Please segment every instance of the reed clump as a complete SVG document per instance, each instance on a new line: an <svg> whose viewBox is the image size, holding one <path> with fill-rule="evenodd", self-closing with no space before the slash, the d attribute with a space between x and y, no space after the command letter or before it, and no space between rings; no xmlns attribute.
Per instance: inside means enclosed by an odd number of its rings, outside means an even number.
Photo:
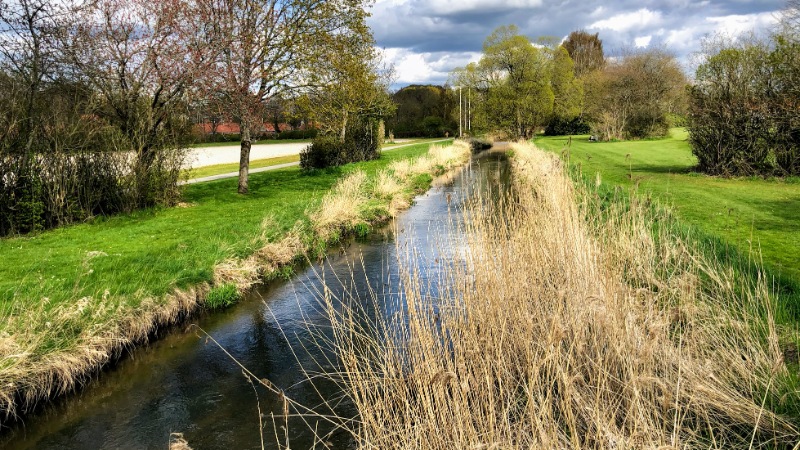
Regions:
<svg viewBox="0 0 800 450"><path fill-rule="evenodd" d="M357 308L341 308L327 298L340 367L337 379L358 413L355 421L347 423L359 448L448 449L532 448L659 449L698 448L792 448L800 436L794 422L776 411L781 401L797 401L796 394L786 392L788 375L773 321L776 301L765 279L739 276L733 268L703 252L690 238L667 225L670 214L636 199L607 202L591 187L573 184L558 158L526 144L514 144L512 192L500 202L474 201L464 212L466 235L455 257L442 263L435 298L429 292L430 279L421 278L413 264L406 267L400 289L403 304L392 315L366 321Z"/></svg>

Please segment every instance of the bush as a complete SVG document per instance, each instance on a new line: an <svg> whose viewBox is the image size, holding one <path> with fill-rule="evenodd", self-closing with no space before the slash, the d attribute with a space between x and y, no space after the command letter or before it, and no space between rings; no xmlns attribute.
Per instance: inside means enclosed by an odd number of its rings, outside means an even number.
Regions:
<svg viewBox="0 0 800 450"><path fill-rule="evenodd" d="M347 128L344 143L338 136L328 135L323 135L314 139L310 145L300 153L300 165L305 170L326 168L339 166L353 162L372 160L380 158L380 146L378 132L379 125L377 120L371 119L357 119Z"/></svg>
<svg viewBox="0 0 800 450"><path fill-rule="evenodd" d="M580 118L569 119L554 117L550 122L545 129L544 135L549 136L556 136L575 135L590 134L590 126Z"/></svg>
<svg viewBox="0 0 800 450"><path fill-rule="evenodd" d="M177 184L180 174L182 154L176 151L158 151L153 155L148 167L144 170L136 158L122 152L68 153L42 154L27 156L16 154L0 154L0 232L0 236L33 232L53 228L88 219L94 216L128 212L140 208L174 203L179 195Z"/></svg>
<svg viewBox="0 0 800 450"><path fill-rule="evenodd" d="M313 139L317 137L318 133L318 129L309 129L307 130L290 130L281 132L276 135L276 139L281 140L290 139L294 140L298 140Z"/></svg>
<svg viewBox="0 0 800 450"><path fill-rule="evenodd" d="M472 153L478 153L485 150L492 148L493 144L492 142L485 140L476 138L472 138L468 141L470 146Z"/></svg>

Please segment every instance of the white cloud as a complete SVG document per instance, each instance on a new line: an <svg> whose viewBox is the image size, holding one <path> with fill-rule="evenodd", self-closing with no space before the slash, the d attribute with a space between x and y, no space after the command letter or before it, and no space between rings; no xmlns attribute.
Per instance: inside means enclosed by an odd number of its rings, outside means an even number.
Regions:
<svg viewBox="0 0 800 450"><path fill-rule="evenodd" d="M634 39L634 42L636 47L643 48L648 47L652 39L652 35L648 35L646 36L638 37Z"/></svg>
<svg viewBox="0 0 800 450"><path fill-rule="evenodd" d="M742 15L731 15L715 17L709 17L705 19L713 25L713 31L727 34L732 36L748 32L759 29L765 29L774 25L777 21L776 13L771 12Z"/></svg>
<svg viewBox="0 0 800 450"><path fill-rule="evenodd" d="M478 52L426 52L418 53L404 48L389 48L384 51L385 59L394 66L396 79L395 83L399 85L412 84L421 84L430 82L443 83L447 80L449 73L457 67L462 67L471 62L477 62L482 54Z"/></svg>
<svg viewBox="0 0 800 450"><path fill-rule="evenodd" d="M662 19L662 14L658 11L652 11L646 8L642 8L634 12L618 14L609 18L594 22L588 27L591 28L601 30L605 29L620 32L624 32L634 30L638 30L658 25Z"/></svg>

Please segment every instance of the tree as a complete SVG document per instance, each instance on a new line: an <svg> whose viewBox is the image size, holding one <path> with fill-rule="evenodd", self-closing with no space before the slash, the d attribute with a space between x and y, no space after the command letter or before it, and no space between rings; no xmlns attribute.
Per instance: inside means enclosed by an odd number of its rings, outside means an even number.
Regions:
<svg viewBox="0 0 800 450"><path fill-rule="evenodd" d="M391 81L391 70L382 67L381 56L375 48L373 40L366 23L352 24L346 31L322 38L327 56L318 62L304 78L310 81L308 110L311 117L318 121L323 131L338 135L340 142L345 142L349 123L354 120L383 120L394 112L395 106L388 93L388 87Z"/></svg>
<svg viewBox="0 0 800 450"><path fill-rule="evenodd" d="M322 45L330 36L363 26L366 0L219 0L221 5L212 22L223 48L216 70L211 74L213 90L224 92L230 106L230 114L239 122L241 130L241 148L238 192L244 194L248 192L248 178L252 131L261 103L294 87L306 85L297 75L319 64L326 55Z"/></svg>
<svg viewBox="0 0 800 450"><path fill-rule="evenodd" d="M717 175L800 175L800 120L797 113L800 103L800 46L785 29L768 40L751 37L740 37L735 41L718 37L704 43L705 61L698 67L695 86L691 87L689 124L690 140L693 152L698 157L700 170Z"/></svg>
<svg viewBox="0 0 800 450"><path fill-rule="evenodd" d="M594 71L601 69L605 64L605 59L602 40L599 39L599 33L590 34L583 30L572 31L562 45L567 51L574 62L574 71L576 77L581 78Z"/></svg>
<svg viewBox="0 0 800 450"><path fill-rule="evenodd" d="M483 47L484 54L479 64L488 85L487 95L485 103L491 117L498 119L501 125L506 125L516 136L526 137L539 126L546 122L552 112L553 102L553 92L550 83L549 61L546 52L532 45L528 38L519 34L517 27L513 26L500 26L485 41Z"/></svg>
<svg viewBox="0 0 800 450"><path fill-rule="evenodd" d="M396 135L401 137L422 136L436 137L441 135L443 130L454 136L458 126L452 114L456 113L458 98L448 86L426 85L409 85L392 94L392 99L397 105L397 112L391 119L389 125ZM437 127L425 126L424 122L429 117L428 123L432 125L434 118L441 120Z"/></svg>
<svg viewBox="0 0 800 450"><path fill-rule="evenodd" d="M68 22L82 6L79 2L63 2L51 0L0 1L0 67L5 78L2 96L6 101L2 113L2 134L5 151L29 154L41 145L43 120L41 116L46 110L47 99L42 96L45 83L59 77L60 49L60 35L68 26Z"/></svg>
<svg viewBox="0 0 800 450"><path fill-rule="evenodd" d="M551 83L554 95L553 115L557 118L561 119L570 120L578 116L581 112L583 99L583 89L581 84L574 75L574 64L568 52L565 47L560 46L554 50L552 65Z"/></svg>
<svg viewBox="0 0 800 450"><path fill-rule="evenodd" d="M687 82L685 76L673 55L658 49L650 49L626 54L617 61L607 64L603 70L593 72L586 76L585 83L587 113L597 132L603 139L621 139L640 138L664 135L668 130L669 125L667 114L675 111L677 105L682 104Z"/></svg>
<svg viewBox="0 0 800 450"><path fill-rule="evenodd" d="M139 206L148 206L153 204L160 188L155 189L151 186L165 170L153 170L153 164L162 163L166 152L183 147L190 134L190 124L186 113L186 95L195 79L210 66L209 46L205 42L208 36L207 19L210 14L210 5L201 1L177 0L158 2L147 0L99 0L93 3L89 16L65 38L69 63L77 76L87 81L97 95L97 102L89 112L105 121L117 131L116 145L118 150L133 151L136 156L135 171L139 195ZM168 164L173 167L180 162L172 161Z"/></svg>

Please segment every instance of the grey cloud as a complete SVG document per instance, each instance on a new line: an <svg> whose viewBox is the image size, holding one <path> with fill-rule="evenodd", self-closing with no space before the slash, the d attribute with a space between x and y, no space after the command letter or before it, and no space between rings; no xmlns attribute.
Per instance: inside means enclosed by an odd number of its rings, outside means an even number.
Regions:
<svg viewBox="0 0 800 450"><path fill-rule="evenodd" d="M729 25L738 28L736 21L710 22L709 17L762 14L753 26L764 26L770 14L778 11L785 5L784 0L747 1L637 0L607 1L585 1L573 0L555 1L512 0L508 1L444 0L379 0L373 9L370 23L379 46L426 54L425 61L431 65L448 52L480 52L484 39L499 25L517 24L522 33L534 39L540 36L564 37L573 30L584 29L599 33L610 53L634 46L635 39L651 36L650 45L667 45L683 60L699 48L699 43L704 34ZM590 28L591 25L603 21L612 21L624 14L634 13L644 9L658 15L658 20L642 26ZM439 64L433 73L450 71ZM439 82L442 76L432 74ZM434 82L431 78L419 82Z"/></svg>

